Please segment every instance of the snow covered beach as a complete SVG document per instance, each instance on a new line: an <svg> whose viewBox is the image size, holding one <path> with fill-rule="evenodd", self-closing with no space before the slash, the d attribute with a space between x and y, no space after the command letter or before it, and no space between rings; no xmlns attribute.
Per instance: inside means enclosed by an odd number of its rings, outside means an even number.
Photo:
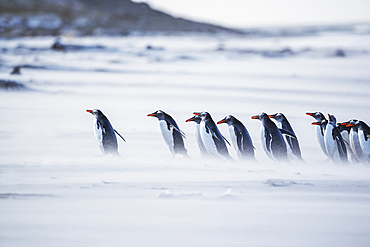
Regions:
<svg viewBox="0 0 370 247"><path fill-rule="evenodd" d="M0 246L268 246L368 246L370 242L370 166L362 164L334 164L327 161L317 142L311 117L304 115L308 111L320 111L332 114L341 122L355 117L369 123L370 73L370 35L365 33L330 32L312 36L247 38L223 36L153 36L116 38L98 37L61 39L62 43L91 47L84 50L58 51L50 50L54 38L25 38L0 41L1 78L20 82L32 90L12 91L0 91ZM258 163L227 162L201 159L195 138L195 123L184 123L194 111L209 111L216 122L231 113L244 123L252 137ZM308 164L285 164L272 162L263 151L259 135L260 122L249 118L263 111L269 113L283 112L287 116L299 139L303 157ZM92 116L85 111L94 108L102 110L127 142L118 141L121 157L102 156L92 131ZM160 133L158 122L146 115L160 108L171 115L188 138L184 142L191 160L172 157ZM9 75L12 66L23 65L20 75ZM230 140L227 126L218 126L224 136ZM235 151L229 146L230 155L237 159Z"/></svg>

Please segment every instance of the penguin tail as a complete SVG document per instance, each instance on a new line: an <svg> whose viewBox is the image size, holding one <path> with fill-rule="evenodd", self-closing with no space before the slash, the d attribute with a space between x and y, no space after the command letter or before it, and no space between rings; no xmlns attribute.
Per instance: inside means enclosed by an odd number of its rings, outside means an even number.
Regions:
<svg viewBox="0 0 370 247"><path fill-rule="evenodd" d="M301 157L299 157L299 162L303 164L309 164Z"/></svg>
<svg viewBox="0 0 370 247"><path fill-rule="evenodd" d="M236 162L236 160L229 155L225 155L225 157L226 157L228 161Z"/></svg>
<svg viewBox="0 0 370 247"><path fill-rule="evenodd" d="M183 157L187 159L192 159L187 153L183 153Z"/></svg>

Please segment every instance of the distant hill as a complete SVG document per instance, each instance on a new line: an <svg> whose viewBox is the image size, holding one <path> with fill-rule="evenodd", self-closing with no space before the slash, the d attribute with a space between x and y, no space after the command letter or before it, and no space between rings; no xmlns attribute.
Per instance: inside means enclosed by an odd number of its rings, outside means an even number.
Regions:
<svg viewBox="0 0 370 247"><path fill-rule="evenodd" d="M0 0L0 37L34 36L72 34L77 36L94 35L126 35L133 32L148 33L160 32L163 33L186 32L215 33L242 33L239 31L210 24L196 22L179 18L175 18L168 14L152 9L147 3L135 3L129 0Z"/></svg>

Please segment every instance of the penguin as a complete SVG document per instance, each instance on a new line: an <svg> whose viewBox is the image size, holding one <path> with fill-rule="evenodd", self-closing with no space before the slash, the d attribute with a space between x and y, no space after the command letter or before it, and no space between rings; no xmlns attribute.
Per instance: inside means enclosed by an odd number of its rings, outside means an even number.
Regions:
<svg viewBox="0 0 370 247"><path fill-rule="evenodd" d="M350 143L350 133L352 128L349 126L347 126L347 125L349 121L348 122L338 123L337 122L337 127L341 135L346 146L347 152L347 156L350 157L351 161L351 162L355 163L359 162L359 161L353 151Z"/></svg>
<svg viewBox="0 0 370 247"><path fill-rule="evenodd" d="M231 146L229 142L226 139L220 132L216 125L211 116L208 112L194 112L193 114L201 117L200 128L200 135L208 153L213 156L218 157L222 156L230 160L233 160L231 156L230 156L227 148L226 143L230 145Z"/></svg>
<svg viewBox="0 0 370 247"><path fill-rule="evenodd" d="M269 158L275 161L289 162L287 154L287 148L282 133L295 137L294 135L283 129L279 129L266 113L262 112L261 114L253 116L250 118L259 120L262 122L261 129L261 141L265 152Z"/></svg>
<svg viewBox="0 0 370 247"><path fill-rule="evenodd" d="M346 163L348 162L347 153L346 147L343 139L337 127L336 126L336 119L334 115L328 114L329 121L326 128L324 135L325 144L329 157L334 161L343 161L341 162Z"/></svg>
<svg viewBox="0 0 370 247"><path fill-rule="evenodd" d="M230 136L234 147L237 153L239 159L242 160L248 159L251 160L255 160L253 143L248 131L244 125L238 119L231 115L229 115L217 122L217 124L226 123L228 123Z"/></svg>
<svg viewBox="0 0 370 247"><path fill-rule="evenodd" d="M318 123L322 123L320 124L312 124L316 126L316 133L317 139L319 143L321 149L326 156L329 157L327 152L324 139L324 135L326 127L328 122L324 115L320 112L316 112L312 113L307 112L306 115L308 115L314 117Z"/></svg>
<svg viewBox="0 0 370 247"><path fill-rule="evenodd" d="M358 130L359 140L362 150L368 162L370 162L370 128L366 123L362 121L359 121L355 124L358 126Z"/></svg>
<svg viewBox="0 0 370 247"><path fill-rule="evenodd" d="M202 157L207 157L208 155L207 149L206 148L202 140L200 133L200 124L201 120L202 120L200 116L196 115L194 115L194 116L186 120L185 122L189 122L192 121L196 122L196 139L198 144L199 150L200 148L200 153Z"/></svg>
<svg viewBox="0 0 370 247"><path fill-rule="evenodd" d="M91 113L94 117L93 123L95 136L98 141L100 149L103 154L108 154L119 155L118 150L118 146L116 136L116 134L120 137L125 141L125 139L114 129L106 116L98 109L93 109L95 110L86 110L86 112Z"/></svg>
<svg viewBox="0 0 370 247"><path fill-rule="evenodd" d="M304 162L303 157L302 159L299 143L297 138L294 138L290 136L286 135L285 140L288 145L287 144L288 155L292 154L297 157L300 162ZM286 130L293 134L295 136L296 136L294 131L289 122L283 113L277 113L275 114L269 115L269 117L275 120L276 120L278 128Z"/></svg>
<svg viewBox="0 0 370 247"><path fill-rule="evenodd" d="M158 110L153 113L146 115L149 116L158 118L160 126L161 132L165 142L169 148L171 153L172 153L173 157L177 154L181 154L185 157L189 157L187 153L187 150L184 145L184 141L183 138L185 138L185 133L180 130L177 124L173 118L168 114L161 110Z"/></svg>
<svg viewBox="0 0 370 247"><path fill-rule="evenodd" d="M349 134L349 142L354 155L358 160L359 161L363 163L368 161L367 160L366 157L361 147L360 140L359 142L358 125L356 125L358 121L358 120L354 119L349 120L351 121L344 122L340 124L345 125L350 128L351 128L351 130Z"/></svg>

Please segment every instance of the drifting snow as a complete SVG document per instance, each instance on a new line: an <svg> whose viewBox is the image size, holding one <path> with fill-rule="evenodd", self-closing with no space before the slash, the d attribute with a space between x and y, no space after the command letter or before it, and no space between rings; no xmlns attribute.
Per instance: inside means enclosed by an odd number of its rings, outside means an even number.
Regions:
<svg viewBox="0 0 370 247"><path fill-rule="evenodd" d="M369 123L370 67L368 35L351 35L343 33L326 33L312 37L260 38L210 37L206 36L174 37L80 38L61 40L66 44L91 47L102 45L104 49L85 49L77 51L54 51L49 48L55 41L51 38L29 38L1 41L1 79L22 83L33 91L0 91L0 246L275 246L369 246L370 239L370 166L363 164L334 164L326 161L316 139L311 117L304 115L308 110L334 114L339 122L357 118ZM240 119L247 128L253 140L258 163L231 162L201 159L197 145L194 124L184 123L194 111L209 111L216 122L230 113ZM259 135L260 122L249 118L263 111L269 113L283 112L297 134L306 164L285 164L272 162L263 151ZM172 156L163 140L157 123L145 115L158 109L163 109L172 116L187 135L185 143L192 160ZM109 119L116 130L124 136L127 142L119 141L120 157L102 156L92 130L91 115L84 110L99 108ZM238 52L243 50L278 51L288 47L292 52L284 52L282 56L265 56L261 53ZM12 67L21 64L21 75L9 75ZM224 136L230 140L227 125L219 127ZM237 153L229 146L229 153L237 160ZM335 56L337 49L343 50L346 56ZM306 47L310 47L307 52L296 52ZM164 49L146 49L150 46Z"/></svg>

